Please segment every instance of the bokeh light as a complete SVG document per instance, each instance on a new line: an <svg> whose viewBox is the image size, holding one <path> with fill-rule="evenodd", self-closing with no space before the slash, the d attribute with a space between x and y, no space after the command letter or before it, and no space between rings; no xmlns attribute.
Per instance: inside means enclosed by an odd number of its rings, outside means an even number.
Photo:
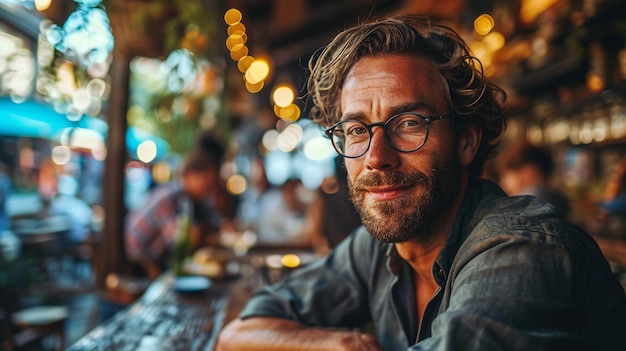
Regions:
<svg viewBox="0 0 626 351"><path fill-rule="evenodd" d="M494 27L495 23L493 17L488 14L482 14L476 18L474 22L474 29L477 33L481 35L485 35L489 33Z"/></svg>
<svg viewBox="0 0 626 351"><path fill-rule="evenodd" d="M269 66L268 62L262 59L258 59L251 63L251 64L247 71L246 70L245 77L246 81L252 84L255 84L266 79L269 73Z"/></svg>
<svg viewBox="0 0 626 351"><path fill-rule="evenodd" d="M292 87L288 85L279 85L273 90L272 97L274 102L277 106L282 107L286 107L290 105L294 102L295 97L295 93Z"/></svg>
<svg viewBox="0 0 626 351"><path fill-rule="evenodd" d="M239 10L235 8L231 8L225 12L224 19L226 23L226 24L231 25L235 24L241 21L242 19L242 14Z"/></svg>
<svg viewBox="0 0 626 351"><path fill-rule="evenodd" d="M157 154L157 147L156 143L152 140L145 140L138 145L137 150L137 158L141 161L145 163L150 163L156 158Z"/></svg>
<svg viewBox="0 0 626 351"><path fill-rule="evenodd" d="M58 145L53 148L51 154L51 158L54 163L58 165L65 165L69 163L70 162L72 153L70 148L68 146L62 145Z"/></svg>
<svg viewBox="0 0 626 351"><path fill-rule="evenodd" d="M226 184L226 188L229 193L233 195L240 195L244 193L247 188L247 181L245 177L240 174L234 174L227 179Z"/></svg>

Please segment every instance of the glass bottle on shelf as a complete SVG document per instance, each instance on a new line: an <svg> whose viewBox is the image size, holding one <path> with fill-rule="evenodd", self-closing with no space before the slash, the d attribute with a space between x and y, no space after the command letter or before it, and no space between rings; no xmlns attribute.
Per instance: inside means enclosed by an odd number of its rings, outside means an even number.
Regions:
<svg viewBox="0 0 626 351"><path fill-rule="evenodd" d="M185 198L180 200L180 207L177 221L178 223L177 232L174 239L172 254L172 270L175 276L185 275L185 266L186 262L191 256L193 252L191 233L191 216L192 206L189 200Z"/></svg>

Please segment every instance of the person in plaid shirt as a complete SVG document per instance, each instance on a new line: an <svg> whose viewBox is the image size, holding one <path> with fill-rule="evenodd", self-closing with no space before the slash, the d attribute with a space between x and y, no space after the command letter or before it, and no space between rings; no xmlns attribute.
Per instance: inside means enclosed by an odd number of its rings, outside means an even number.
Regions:
<svg viewBox="0 0 626 351"><path fill-rule="evenodd" d="M177 220L184 201L191 203L191 236L195 248L210 245L216 245L219 241L217 233L221 221L224 217L225 212L222 205L224 200L222 185L219 178L219 169L223 160L224 150L220 143L208 135L202 135L187 156L180 170L180 177L170 183L158 187L149 195L144 204L129 214L127 218L125 233L126 253L129 260L139 265L150 278L154 278L170 266L170 253L178 225Z"/></svg>

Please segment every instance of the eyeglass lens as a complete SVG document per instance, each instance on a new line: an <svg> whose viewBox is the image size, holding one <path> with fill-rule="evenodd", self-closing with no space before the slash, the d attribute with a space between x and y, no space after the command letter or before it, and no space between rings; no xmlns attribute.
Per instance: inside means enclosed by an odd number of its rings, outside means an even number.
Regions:
<svg viewBox="0 0 626 351"><path fill-rule="evenodd" d="M360 121L352 120L343 121L334 127L332 141L334 146L341 155L348 157L358 157L364 154L369 148L374 127L379 126L384 129L385 137L387 141L395 150L408 152L414 151L422 147L425 142L428 132L428 123L422 117L412 114L401 114L393 117L383 124L381 123L376 123L368 125Z"/></svg>

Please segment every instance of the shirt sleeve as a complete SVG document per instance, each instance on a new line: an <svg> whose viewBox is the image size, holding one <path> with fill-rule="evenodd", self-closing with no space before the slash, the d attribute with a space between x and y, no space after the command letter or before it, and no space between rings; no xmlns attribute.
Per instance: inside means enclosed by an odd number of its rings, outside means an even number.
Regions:
<svg viewBox="0 0 626 351"><path fill-rule="evenodd" d="M148 199L144 205L136 210L128 216L125 231L125 235L126 251L129 257L134 258L145 256L160 263L162 263L174 234L177 226L176 207L176 202L174 197L165 189L159 189Z"/></svg>
<svg viewBox="0 0 626 351"><path fill-rule="evenodd" d="M306 325L343 328L352 328L359 327L369 321L367 277L369 251L373 250L372 241L368 233L363 230L354 233L326 257L313 262L307 266L294 271L278 283L263 288L250 299L240 315L243 319L256 316L278 317L300 322Z"/></svg>

